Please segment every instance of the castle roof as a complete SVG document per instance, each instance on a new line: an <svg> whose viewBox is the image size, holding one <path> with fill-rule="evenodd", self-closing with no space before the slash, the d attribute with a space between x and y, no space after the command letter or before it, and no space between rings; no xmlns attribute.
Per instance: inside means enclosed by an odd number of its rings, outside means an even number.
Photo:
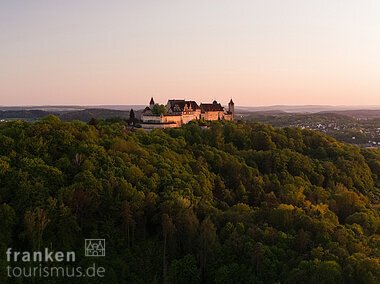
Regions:
<svg viewBox="0 0 380 284"><path fill-rule="evenodd" d="M177 100L169 100L167 105L168 107L168 111L170 110L175 113L184 111L184 110L187 105L187 108L194 110L198 109L200 108L196 102L195 101Z"/></svg>
<svg viewBox="0 0 380 284"><path fill-rule="evenodd" d="M155 103L153 97L151 97L150 104L150 105L154 105Z"/></svg>
<svg viewBox="0 0 380 284"><path fill-rule="evenodd" d="M143 110L142 114L145 115L149 116L153 115L152 110L148 107L147 107Z"/></svg>
<svg viewBox="0 0 380 284"><path fill-rule="evenodd" d="M221 105L221 104L216 101L212 101L214 102L210 104L201 103L200 107L202 112L215 111L224 111L224 109Z"/></svg>

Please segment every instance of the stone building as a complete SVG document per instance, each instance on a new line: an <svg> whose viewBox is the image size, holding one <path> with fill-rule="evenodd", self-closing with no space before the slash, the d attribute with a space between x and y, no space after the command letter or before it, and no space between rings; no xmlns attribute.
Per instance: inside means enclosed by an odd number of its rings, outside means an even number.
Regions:
<svg viewBox="0 0 380 284"><path fill-rule="evenodd" d="M228 120L230 121L234 119L234 103L231 99L228 105L228 111L221 104L216 101L209 103L202 103L199 105L194 101L181 100L175 99L168 100L163 113L159 114L155 108L155 103L152 97L149 106L144 109L141 116L142 123L142 127L146 129L162 128L179 127L193 120L204 120L208 121L217 120Z"/></svg>

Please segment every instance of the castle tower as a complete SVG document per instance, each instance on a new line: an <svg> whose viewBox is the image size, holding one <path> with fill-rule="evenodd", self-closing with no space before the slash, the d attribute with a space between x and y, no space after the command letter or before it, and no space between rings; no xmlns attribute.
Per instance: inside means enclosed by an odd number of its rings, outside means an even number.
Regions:
<svg viewBox="0 0 380 284"><path fill-rule="evenodd" d="M149 108L152 110L155 104L153 97L152 97L149 104Z"/></svg>
<svg viewBox="0 0 380 284"><path fill-rule="evenodd" d="M232 115L232 119L234 119L234 113L235 115L234 107L234 103L232 99L232 97L228 105L228 109L229 111Z"/></svg>

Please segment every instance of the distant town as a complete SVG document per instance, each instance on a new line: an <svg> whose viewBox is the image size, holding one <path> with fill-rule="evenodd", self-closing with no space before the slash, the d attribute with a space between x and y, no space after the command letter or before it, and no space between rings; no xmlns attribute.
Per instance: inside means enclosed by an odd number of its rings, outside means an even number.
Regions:
<svg viewBox="0 0 380 284"><path fill-rule="evenodd" d="M319 131L329 135L341 141L367 148L380 147L380 111L376 110L369 110L365 111L361 110L354 110L350 111L345 111L310 113L296 113L274 112L254 112L242 114L243 120L252 121L270 124L276 127L297 127L303 129L307 129Z"/></svg>

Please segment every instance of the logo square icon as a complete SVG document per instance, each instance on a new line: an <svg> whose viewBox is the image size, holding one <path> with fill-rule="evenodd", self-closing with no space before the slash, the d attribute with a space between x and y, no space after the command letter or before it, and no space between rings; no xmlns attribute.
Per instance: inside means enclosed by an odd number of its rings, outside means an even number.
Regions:
<svg viewBox="0 0 380 284"><path fill-rule="evenodd" d="M85 239L85 256L92 257L105 256L105 239Z"/></svg>

